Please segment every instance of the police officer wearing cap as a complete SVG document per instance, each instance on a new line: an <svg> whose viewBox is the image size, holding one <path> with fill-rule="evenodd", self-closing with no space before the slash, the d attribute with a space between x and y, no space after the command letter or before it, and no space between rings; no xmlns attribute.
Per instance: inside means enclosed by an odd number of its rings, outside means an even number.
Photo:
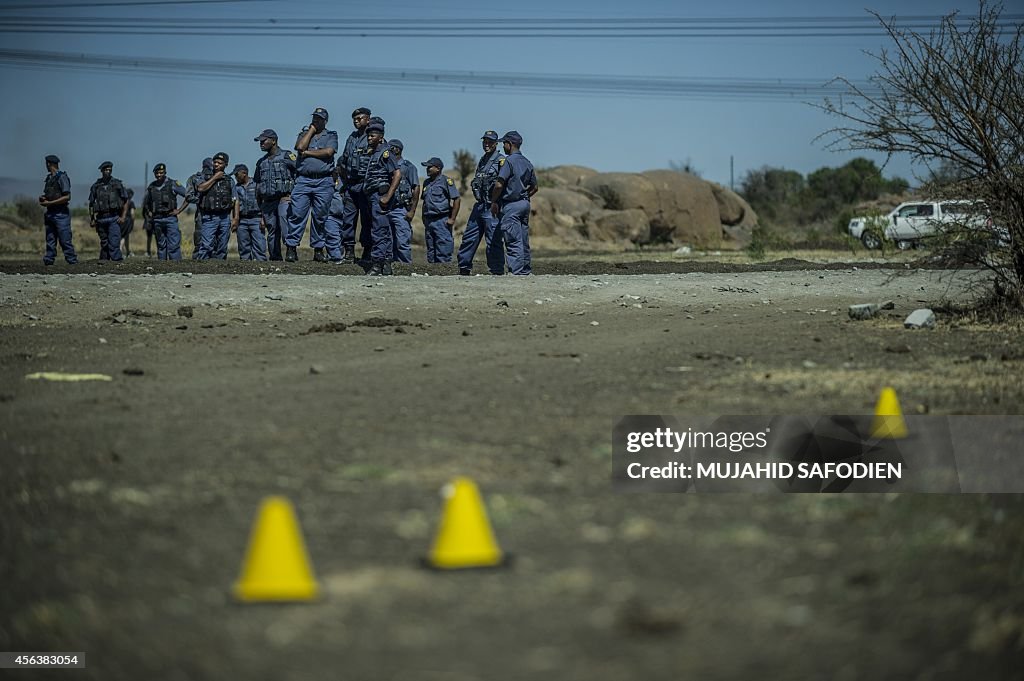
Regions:
<svg viewBox="0 0 1024 681"><path fill-rule="evenodd" d="M297 249L302 238L308 217L312 213L309 242L314 251L314 261L326 262L325 243L325 226L334 188L333 176L334 158L338 148L337 132L325 129L330 115L324 107L318 107L313 111L310 125L303 128L298 137L294 148L297 154L296 168L297 176L292 191L288 218L289 230L285 240L286 250L285 261L297 262Z"/></svg>
<svg viewBox="0 0 1024 681"><path fill-rule="evenodd" d="M360 242L362 249L361 260L368 260L372 248L370 207L362 186L369 157L363 153L367 145L366 128L370 122L371 110L365 107L359 107L352 112L353 131L347 138L340 162L341 169L340 180L344 188L342 196L344 200L341 227L341 237L344 263L354 263L354 246L357 222L361 225Z"/></svg>
<svg viewBox="0 0 1024 681"><path fill-rule="evenodd" d="M195 259L199 260L214 259L226 260L231 226L231 213L233 206L234 193L232 180L225 171L230 158L226 152L219 152L213 156L213 174L198 186L201 221L199 246Z"/></svg>
<svg viewBox="0 0 1024 681"><path fill-rule="evenodd" d="M392 203L388 214L391 225L394 244L394 261L408 264L412 264L412 253L411 249L412 233L411 221L414 217L420 194L418 171L413 163L403 158L404 145L400 139L391 139L388 143L391 152L399 166L400 177L395 199Z"/></svg>
<svg viewBox="0 0 1024 681"><path fill-rule="evenodd" d="M102 176L91 186L88 201L91 225L96 229L100 239L100 260L119 261L123 259L120 247L121 235L121 226L126 217L128 206L128 197L127 190L119 179L112 177L113 163L105 160L99 167Z"/></svg>
<svg viewBox="0 0 1024 681"><path fill-rule="evenodd" d="M181 182L167 177L165 163L156 163L153 172L155 179L147 187L142 206L144 219L150 224L157 243L157 257L162 260L178 260L182 259L181 248L181 235L177 216L188 206L187 198L177 207L177 196L187 197L187 190Z"/></svg>
<svg viewBox="0 0 1024 681"><path fill-rule="evenodd" d="M502 233L509 272L516 275L528 275L532 273L528 229L530 209L530 199L538 189L534 166L519 150L524 140L516 130L507 132L501 139L506 156L505 163L501 164L491 195L491 214L500 218L499 227Z"/></svg>
<svg viewBox="0 0 1024 681"><path fill-rule="evenodd" d="M248 167L244 164L237 164L232 171L236 181L234 191L234 205L232 219L232 231L236 233L239 256L241 260L267 261L266 244L261 227L261 213L257 197L257 184L248 176Z"/></svg>
<svg viewBox="0 0 1024 681"><path fill-rule="evenodd" d="M368 146L363 153L369 156L364 184L364 189L371 207L372 233L371 264L367 274L372 275L391 275L394 255L394 245L389 214L393 206L401 174L398 163L384 139L385 128L381 122L371 121L366 128Z"/></svg>
<svg viewBox="0 0 1024 681"><path fill-rule="evenodd" d="M256 193L268 242L269 260L278 261L283 260L281 246L288 229L288 211L291 191L294 185L296 153L279 148L277 133L271 129L266 129L253 140L258 142L265 155L257 162L253 178L256 185Z"/></svg>
<svg viewBox="0 0 1024 681"><path fill-rule="evenodd" d="M42 194L38 198L39 205L45 208L44 220L45 230L45 251L43 261L45 265L52 265L55 261L57 244L59 244L67 264L76 264L78 260L73 244L73 240L69 205L71 188L71 183L67 174L59 169L60 159L54 155L46 155L45 162L47 173Z"/></svg>
<svg viewBox="0 0 1024 681"><path fill-rule="evenodd" d="M202 162L200 170L190 176L186 181L186 202L195 205L194 220L194 228L192 238L192 259L197 259L199 250L201 221L200 195L197 187L213 175L213 157L207 157Z"/></svg>
<svg viewBox="0 0 1024 681"><path fill-rule="evenodd" d="M461 206L461 198L453 180L442 173L443 163L439 157L433 157L421 164L426 167L427 177L424 181L421 195L423 203L422 214L426 247L427 263L447 263L452 261L454 242L452 234L456 218Z"/></svg>
<svg viewBox="0 0 1024 681"><path fill-rule="evenodd" d="M504 248L501 233L497 228L499 222L490 211L490 195L500 168L505 162L505 157L497 148L498 135L494 130L487 130L481 138L483 154L478 162L476 172L471 184L475 201L458 252L459 274L466 276L472 274L472 265L475 254L482 238L485 242L487 263L490 274L504 274L505 264Z"/></svg>

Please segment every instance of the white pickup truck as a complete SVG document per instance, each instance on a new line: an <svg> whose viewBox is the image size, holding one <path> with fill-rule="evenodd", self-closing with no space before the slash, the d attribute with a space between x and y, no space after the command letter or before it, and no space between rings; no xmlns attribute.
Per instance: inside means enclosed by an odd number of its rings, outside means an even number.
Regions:
<svg viewBox="0 0 1024 681"><path fill-rule="evenodd" d="M934 234L944 225L952 226L957 225L981 228L991 228L991 221L987 216L987 210L983 202L968 200L948 200L944 201L918 201L902 203L885 216L867 217L855 217L849 222L848 229L851 236L858 239L870 250L882 247L883 239L891 241L901 250L919 246L923 239Z"/></svg>

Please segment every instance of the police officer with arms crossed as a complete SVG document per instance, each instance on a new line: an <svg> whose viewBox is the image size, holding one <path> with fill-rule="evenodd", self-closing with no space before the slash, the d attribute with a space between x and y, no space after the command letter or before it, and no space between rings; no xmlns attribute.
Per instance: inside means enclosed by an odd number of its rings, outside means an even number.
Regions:
<svg viewBox="0 0 1024 681"><path fill-rule="evenodd" d="M236 182L234 189L234 205L232 219L232 231L236 233L239 256L241 260L250 260L267 261L266 244L261 228L261 213L256 196L256 184L248 175L248 167L244 164L237 164L233 170Z"/></svg>
<svg viewBox="0 0 1024 681"><path fill-rule="evenodd" d="M368 201L362 185L369 157L363 153L367 145L366 128L370 122L371 110L365 107L360 107L351 112L354 129L347 139L340 163L342 170L341 178L344 189L343 197L345 201L343 210L341 235L344 263L354 263L354 247L357 218L361 226L359 240L362 247L361 261L368 261L372 247L370 210Z"/></svg>
<svg viewBox="0 0 1024 681"><path fill-rule="evenodd" d="M427 177L423 183L422 196L423 202L422 215L425 231L426 255L428 263L451 263L454 246L452 231L461 206L461 198L453 180L442 174L443 162L436 156L420 164L427 168Z"/></svg>
<svg viewBox="0 0 1024 681"><path fill-rule="evenodd" d="M219 152L213 156L213 174L206 180L198 185L199 199L199 207L201 214L200 243L195 259L199 260L214 259L227 259L227 248L230 236L231 210L233 206L233 190L232 179L224 172L230 157L224 152Z"/></svg>
<svg viewBox="0 0 1024 681"><path fill-rule="evenodd" d="M371 266L366 274L375 276L392 274L392 262L394 255L394 244L389 216L401 176L398 163L384 140L384 124L372 121L366 128L368 146L363 153L369 156L364 184L364 188L371 208L372 232Z"/></svg>
<svg viewBox="0 0 1024 681"><path fill-rule="evenodd" d="M121 235L121 226L125 219L128 207L128 193L122 182L112 176L113 163L105 160L99 167L102 176L91 186L88 201L92 226L96 229L100 239L100 260L108 260L119 261L123 259L120 247Z"/></svg>
<svg viewBox="0 0 1024 681"><path fill-rule="evenodd" d="M515 130L507 132L501 139L506 156L505 163L501 164L491 195L491 214L500 218L499 226L504 240L509 271L515 275L528 275L532 273L528 231L528 223L530 211L530 199L538 190L537 181L532 163L519 151L524 138Z"/></svg>
<svg viewBox="0 0 1024 681"><path fill-rule="evenodd" d="M71 186L70 180L66 173L59 169L60 159L54 155L46 155L45 160L46 168L48 173L44 181L43 194L38 197L38 204L45 208L44 220L46 245L43 261L45 265L53 265L56 255L56 248L59 243L67 264L75 264L79 261L74 250L69 206Z"/></svg>
<svg viewBox="0 0 1024 681"><path fill-rule="evenodd" d="M472 263L481 239L485 239L488 268L491 274L504 274L505 263L502 233L497 229L498 221L490 212L490 195L500 168L505 162L505 156L497 150L498 135L494 130L487 130L481 138L483 153L478 163L475 175L471 185L475 201L458 251L459 275L467 276L472 273Z"/></svg>
<svg viewBox="0 0 1024 681"><path fill-rule="evenodd" d="M388 143L389 148L397 163L401 174L395 198L388 213L394 244L394 261L409 264L412 260L411 250L412 230L411 221L414 217L419 198L420 190L417 168L402 156L404 145L400 139L391 139Z"/></svg>
<svg viewBox="0 0 1024 681"><path fill-rule="evenodd" d="M337 132L325 129L330 115L324 107L318 107L313 111L310 125L303 128L298 137L294 148L297 153L297 177L292 191L289 214L289 230L285 240L286 250L285 261L297 262L297 249L304 232L308 216L312 212L312 223L310 229L310 245L314 250L314 261L326 262L325 243L325 225L334 188L333 176L334 158L338 148Z"/></svg>
<svg viewBox="0 0 1024 681"><path fill-rule="evenodd" d="M188 204L187 198L178 208L176 196L186 197L187 191L181 182L168 178L165 163L156 163L153 172L155 180L148 185L143 200L143 217L151 226L151 231L155 234L157 245L157 257L162 260L181 260L181 236L179 227L178 216Z"/></svg>
<svg viewBox="0 0 1024 681"><path fill-rule="evenodd" d="M266 129L253 140L259 142L261 150L266 153L256 164L254 178L256 185L256 193L266 230L269 249L269 259L273 261L282 261L281 244L288 230L288 213L291 190L294 184L296 156L294 152L282 150L279 146L277 133L271 129Z"/></svg>

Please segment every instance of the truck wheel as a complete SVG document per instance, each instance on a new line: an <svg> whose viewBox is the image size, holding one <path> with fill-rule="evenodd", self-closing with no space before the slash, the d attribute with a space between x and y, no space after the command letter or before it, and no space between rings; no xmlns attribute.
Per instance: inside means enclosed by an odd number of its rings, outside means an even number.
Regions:
<svg viewBox="0 0 1024 681"><path fill-rule="evenodd" d="M869 230L865 230L862 234L861 239L863 245L869 250L875 250L880 248L882 244L881 239L877 232Z"/></svg>

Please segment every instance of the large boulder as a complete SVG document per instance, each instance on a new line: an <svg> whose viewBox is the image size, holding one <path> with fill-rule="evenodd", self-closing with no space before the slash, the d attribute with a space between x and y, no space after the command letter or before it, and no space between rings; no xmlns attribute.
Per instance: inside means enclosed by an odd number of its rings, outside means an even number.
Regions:
<svg viewBox="0 0 1024 681"><path fill-rule="evenodd" d="M718 206L722 230L723 247L745 248L750 243L754 227L758 225L758 217L748 203L741 197L724 186L714 183L710 183Z"/></svg>
<svg viewBox="0 0 1024 681"><path fill-rule="evenodd" d="M597 174L597 171L583 166L571 165L562 165L536 171L541 180L546 180L556 187L572 187L581 185L583 181L587 178Z"/></svg>
<svg viewBox="0 0 1024 681"><path fill-rule="evenodd" d="M589 241L612 242L648 243L650 239L650 221L645 211L637 208L622 210L611 210L597 209L585 216L585 233Z"/></svg>
<svg viewBox="0 0 1024 681"><path fill-rule="evenodd" d="M601 197L605 209L614 210L641 209L647 214L650 228L650 241L679 241L704 247L719 246L721 231L717 205L709 184L695 176L668 170L654 170L639 174L623 173L601 173L584 179L582 186Z"/></svg>

